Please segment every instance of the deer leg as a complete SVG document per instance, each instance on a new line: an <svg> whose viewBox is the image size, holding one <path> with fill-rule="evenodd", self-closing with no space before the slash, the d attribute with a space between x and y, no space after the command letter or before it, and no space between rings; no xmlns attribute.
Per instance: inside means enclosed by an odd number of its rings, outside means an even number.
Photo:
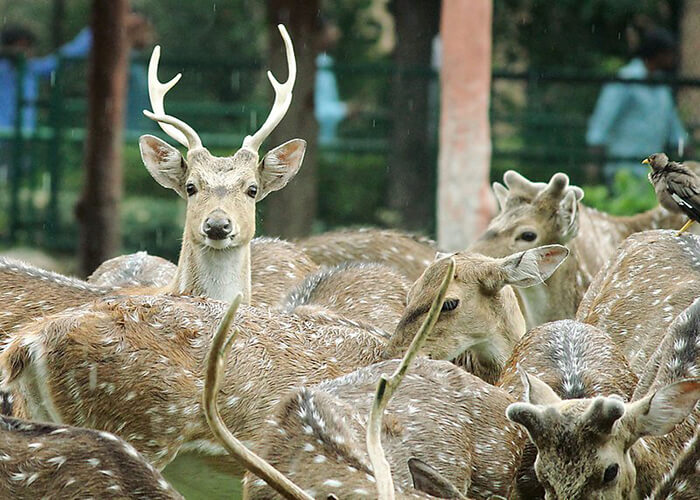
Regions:
<svg viewBox="0 0 700 500"><path fill-rule="evenodd" d="M676 236L680 236L682 234L692 225L694 221L693 219L689 219L685 224L679 231L676 235Z"/></svg>

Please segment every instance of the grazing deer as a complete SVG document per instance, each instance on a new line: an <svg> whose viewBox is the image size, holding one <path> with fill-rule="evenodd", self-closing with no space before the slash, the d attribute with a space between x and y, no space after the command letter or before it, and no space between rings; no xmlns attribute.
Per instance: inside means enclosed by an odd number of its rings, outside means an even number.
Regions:
<svg viewBox="0 0 700 500"><path fill-rule="evenodd" d="M0 415L0 498L6 499L53 498L71 499L84 498L125 498L149 500L183 499L143 457L129 444L112 434L105 432L59 425L24 421Z"/></svg>
<svg viewBox="0 0 700 500"><path fill-rule="evenodd" d="M532 373L521 370L525 402L512 404L507 411L508 418L524 426L537 449L536 474L546 493L544 498L596 498L607 499L642 498L650 493L697 430L700 410L695 408L700 396L700 380L697 376L700 359L700 346L697 342L697 327L700 322L700 301L696 301L676 319L667 331L667 340L662 344L668 347L662 356L650 390L641 397L626 403L620 395L562 400L552 388ZM582 378L586 375L586 365L580 363Z"/></svg>
<svg viewBox="0 0 700 500"><path fill-rule="evenodd" d="M629 235L643 230L664 227L675 227L680 218L660 207L631 217L618 217L603 213L582 205L583 191L578 187L569 185L569 177L562 173L555 174L548 183L534 183L513 171L504 173L504 184L494 183L493 188L500 207L500 213L491 222L484 234L471 246L470 250L496 257L546 244L564 244L572 251L572 256L545 284L518 292L529 328L553 320L573 318L583 294L596 273L614 254L619 243Z"/></svg>
<svg viewBox="0 0 700 500"><path fill-rule="evenodd" d="M607 333L590 325L570 320L561 320L539 326L527 332L516 346L504 369L498 385L507 391L516 399L521 399L525 391L518 369L536 376L554 390L558 396L565 399L588 398L606 394L618 394L630 399L638 379L631 371L625 357L616 347ZM535 475L534 464L537 453L534 444L527 442L524 448L522 462L518 470L517 487L519 498L542 498L545 494Z"/></svg>
<svg viewBox="0 0 700 500"><path fill-rule="evenodd" d="M305 238L298 243L310 257L319 265L334 266L349 262L376 262L393 266L410 280L415 281L431 263L436 252L436 245L432 240L394 230L367 228L354 230L346 229L329 232Z"/></svg>
<svg viewBox="0 0 700 500"><path fill-rule="evenodd" d="M402 498L434 498L425 492L436 494L441 498L467 498L435 469L415 458L408 459L408 466L413 476L415 491L408 486L405 491L400 487L395 490L391 471L381 467L383 451L379 434L386 405L403 378L408 368L437 319L454 269L454 260L446 270L438 293L411 346L391 378L381 375L374 404L369 414L367 441L369 460L362 455L349 457L351 465L343 466L337 477L331 470L332 464L318 452L313 460L307 460L311 466L302 468L303 474L298 475L306 489L298 485L263 458L251 451L229 431L220 415L217 399L224 363L237 331L225 338L237 306L238 299L233 302L213 338L207 359L207 373L204 389L203 405L206 417L212 432L232 455L251 472L261 478L253 481L248 476L243 483L254 484L253 491L249 489L243 494L247 498L271 498L270 489L255 491L255 486L266 485L285 498L304 500L319 498L332 499L369 496L375 482L377 486L379 500L393 499L398 492ZM349 423L341 424L338 414L331 413L323 420L313 400L309 398L305 407L285 411L286 404L282 404L282 420L298 416L312 420L317 432L328 436L328 429L336 423L342 431ZM275 423L269 434L272 441L267 445L278 459L282 450L289 449L290 439L284 429ZM329 439L331 463L335 456L354 452L359 444L346 439L342 432ZM349 475L361 478L360 487L354 487L335 478ZM311 441L306 430L313 428L303 424L302 441ZM445 368L464 374L448 363ZM311 451L306 444L302 453L307 454ZM288 400L299 399L294 394ZM377 379L373 373L371 383ZM460 483L468 479L461 477ZM319 494L319 488L326 491ZM323 440L315 441L322 445ZM313 473L320 467L319 473ZM444 379L444 374L438 373Z"/></svg>
<svg viewBox="0 0 700 500"><path fill-rule="evenodd" d="M214 454L222 454L203 422L198 397L202 382L202 362L210 342L211 326L219 322L223 313L223 303L202 298L162 295L106 298L88 306L63 312L26 326L9 341L0 358L0 367L5 376L3 387L18 391L26 398L29 418L111 431L123 437L159 468L164 466L181 450L207 450ZM288 314L242 305L235 325L243 332L233 346L227 365L224 391L227 396L222 412L227 425L255 446L266 441L260 430L266 415L290 388L330 380L360 367L403 354L428 311L440 273L445 271L444 259L433 264L413 288L406 311L391 339L383 331L327 314ZM435 329L420 352L436 359L452 359L469 348L490 377L496 379L513 343L524 333L524 322L509 284L531 284L547 277L566 256L565 247L543 247L502 259L492 259L482 256L456 255L457 269ZM140 408L139 401L149 402Z"/></svg>
<svg viewBox="0 0 700 500"><path fill-rule="evenodd" d="M617 254L596 277L586 294L577 313L577 319L605 330L618 345L627 358L634 372L640 376L647 363L660 344L670 323L700 295L700 239L694 235L675 236L672 231L649 231L632 235L621 245Z"/></svg>

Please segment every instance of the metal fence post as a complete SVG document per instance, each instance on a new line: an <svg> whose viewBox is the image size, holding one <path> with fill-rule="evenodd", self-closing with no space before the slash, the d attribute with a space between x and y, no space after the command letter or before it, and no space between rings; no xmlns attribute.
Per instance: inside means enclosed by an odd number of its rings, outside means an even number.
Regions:
<svg viewBox="0 0 700 500"><path fill-rule="evenodd" d="M16 243L17 239L17 233L20 227L20 209L19 205L20 199L20 192L22 161L24 151L23 142L24 108L25 104L24 87L24 80L26 76L26 60L20 55L15 63L16 85L16 110L15 114L12 159L9 172L10 196L11 200L10 205L10 222L9 239L12 244Z"/></svg>

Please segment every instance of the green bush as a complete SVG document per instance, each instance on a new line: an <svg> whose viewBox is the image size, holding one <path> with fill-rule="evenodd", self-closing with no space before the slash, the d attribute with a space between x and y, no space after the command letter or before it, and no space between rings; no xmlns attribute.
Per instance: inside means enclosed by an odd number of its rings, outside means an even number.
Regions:
<svg viewBox="0 0 700 500"><path fill-rule="evenodd" d="M657 203L653 188L646 178L641 178L626 170L617 171L611 188L602 185L590 186L584 186L585 196L584 200L585 204L602 211L617 215L630 215L644 211L654 207Z"/></svg>

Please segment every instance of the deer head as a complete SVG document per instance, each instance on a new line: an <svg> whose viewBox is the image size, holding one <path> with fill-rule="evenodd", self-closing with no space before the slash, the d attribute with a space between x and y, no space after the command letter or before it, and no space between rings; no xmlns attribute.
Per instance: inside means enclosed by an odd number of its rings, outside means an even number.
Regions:
<svg viewBox="0 0 700 500"><path fill-rule="evenodd" d="M268 77L275 91L275 99L270 113L263 125L254 135L245 137L241 148L230 157L216 157L207 150L195 130L184 122L165 113L164 96L179 81L180 73L167 83L161 83L157 77L160 47L154 49L149 66L149 92L153 112L144 111L145 115L157 122L165 133L188 149L185 157L175 148L154 136L144 134L139 141L142 158L149 172L159 184L176 192L188 202L180 265L198 267L199 275L207 274L208 265L200 263L204 259L215 259L217 253L247 248L255 233L255 205L271 192L283 188L300 168L307 143L300 139L293 139L271 150L260 161L258 151L262 143L283 118L291 103L296 67L292 43L284 27L278 26L286 47L289 77L285 83L279 83L269 71ZM250 286L226 287L217 291L191 289L190 279L182 275L184 270L179 270L177 293L202 293L214 298L227 300L237 292L243 292L245 302L249 302ZM210 273L224 273L224 269L214 269Z"/></svg>
<svg viewBox="0 0 700 500"><path fill-rule="evenodd" d="M504 175L505 186L497 182L493 184L493 189L500 206L500 213L492 220L484 234L469 249L487 255L499 257L543 245L554 244L565 244L578 233L578 203L583 197L583 191L578 187L569 185L568 175L561 173L555 174L548 183L534 183L514 171L507 171Z"/></svg>
<svg viewBox="0 0 700 500"><path fill-rule="evenodd" d="M514 345L525 332L525 322L515 295L510 285L518 287L533 286L546 280L566 258L569 252L564 246L552 245L520 252L503 258L497 259L469 252L454 253L456 268L453 281L449 286L444 304L432 334L426 340L422 353L434 359L452 359L469 351L484 371L475 368L474 373L494 384ZM430 307L448 263L445 258L438 258L413 285L408 294L406 309L395 333L387 345L385 357L389 358L399 356L405 351Z"/></svg>
<svg viewBox="0 0 700 500"><path fill-rule="evenodd" d="M524 402L511 404L505 413L509 419L525 427L538 452L535 468L538 479L545 489L545 498L586 499L590 498L609 499L635 498L636 470L629 450L641 437L666 435L691 412L700 397L700 379L686 379L663 387L634 402L626 403L618 395L590 399L561 400L549 386L533 375L519 370L525 387Z"/></svg>

